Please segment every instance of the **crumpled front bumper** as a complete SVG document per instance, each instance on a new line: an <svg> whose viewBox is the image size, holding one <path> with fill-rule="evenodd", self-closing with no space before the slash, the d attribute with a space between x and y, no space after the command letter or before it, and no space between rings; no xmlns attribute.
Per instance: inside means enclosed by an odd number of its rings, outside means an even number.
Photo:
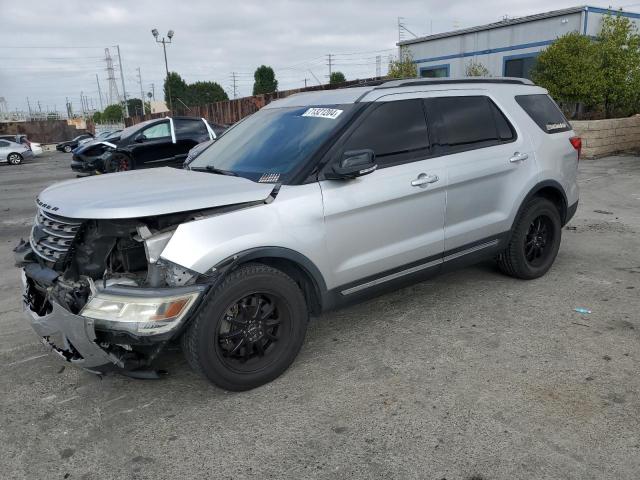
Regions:
<svg viewBox="0 0 640 480"><path fill-rule="evenodd" d="M24 311L33 328L42 339L43 344L51 349L63 359L80 367L91 369L107 365L113 365L124 368L123 362L117 357L105 351L95 342L96 336L92 319L87 318L71 313L54 301L51 302L52 308L51 312L41 316L32 310L26 299L26 294L23 298L23 305ZM27 290L27 279L23 270L22 275L23 289Z"/></svg>

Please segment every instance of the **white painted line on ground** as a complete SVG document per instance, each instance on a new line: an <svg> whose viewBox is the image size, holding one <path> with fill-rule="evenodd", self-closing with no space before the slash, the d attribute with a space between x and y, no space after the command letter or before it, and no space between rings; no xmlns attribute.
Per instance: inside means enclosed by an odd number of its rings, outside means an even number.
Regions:
<svg viewBox="0 0 640 480"><path fill-rule="evenodd" d="M50 355L47 353L45 354L39 355L20 360L6 364L5 363L4 367L8 367L24 363L41 358L45 357Z"/></svg>

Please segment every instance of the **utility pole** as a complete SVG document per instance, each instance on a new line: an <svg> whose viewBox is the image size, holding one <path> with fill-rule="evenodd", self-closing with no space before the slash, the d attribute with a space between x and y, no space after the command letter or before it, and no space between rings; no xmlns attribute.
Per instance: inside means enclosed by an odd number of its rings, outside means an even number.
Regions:
<svg viewBox="0 0 640 480"><path fill-rule="evenodd" d="M233 90L233 97L234 99L237 98L236 78L236 72L232 72L231 74L232 78Z"/></svg>
<svg viewBox="0 0 640 480"><path fill-rule="evenodd" d="M155 95L155 87L154 83L151 83L152 97L154 101L156 100Z"/></svg>
<svg viewBox="0 0 640 480"><path fill-rule="evenodd" d="M144 118L145 113L144 110L144 106L145 98L143 90L141 74L141 70L139 66L137 69L138 73L138 80L140 85L140 89L142 106L142 115Z"/></svg>
<svg viewBox="0 0 640 480"><path fill-rule="evenodd" d="M328 70L329 74L328 76L330 81L332 70L332 54L327 54L328 60Z"/></svg>
<svg viewBox="0 0 640 480"><path fill-rule="evenodd" d="M309 79L305 78L304 79L304 85L306 89L307 87L307 80Z"/></svg>
<svg viewBox="0 0 640 480"><path fill-rule="evenodd" d="M29 117L31 117L32 111L31 113L31 108L28 96L26 99L27 101L28 109L29 113Z"/></svg>
<svg viewBox="0 0 640 480"><path fill-rule="evenodd" d="M123 90L124 110L124 117L127 118L129 117L126 92L125 85L123 70L122 58L121 55L119 45L116 45L117 50L118 54L118 59L120 70L122 85Z"/></svg>
<svg viewBox="0 0 640 480"><path fill-rule="evenodd" d="M41 113L42 112L41 105L40 101L38 99L37 103L39 112Z"/></svg>
<svg viewBox="0 0 640 480"><path fill-rule="evenodd" d="M381 77L381 55L377 55L376 58L376 76L377 78Z"/></svg>
<svg viewBox="0 0 640 480"><path fill-rule="evenodd" d="M99 74L96 74L96 78L98 90L100 107L101 110L104 110L103 102L102 97L101 89L99 80L98 75Z"/></svg>
<svg viewBox="0 0 640 480"><path fill-rule="evenodd" d="M166 80L167 94L169 101L169 109L172 114L172 99L170 86L168 64L166 50L166 45L167 43L171 44L174 34L174 30L169 30L167 34L168 42L163 36L162 41L158 39L159 35L158 30L154 28L152 31L152 35L154 36L156 43L161 43L163 47L164 53L165 64L166 72Z"/></svg>

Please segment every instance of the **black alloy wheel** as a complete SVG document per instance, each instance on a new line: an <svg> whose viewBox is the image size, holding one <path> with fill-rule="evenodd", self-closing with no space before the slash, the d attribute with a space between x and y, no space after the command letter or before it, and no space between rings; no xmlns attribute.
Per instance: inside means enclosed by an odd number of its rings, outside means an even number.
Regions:
<svg viewBox="0 0 640 480"><path fill-rule="evenodd" d="M276 295L256 292L246 296L236 301L228 308L219 324L215 348L220 359L231 369L244 372L252 371L266 367L269 363L275 359L286 344L289 334L291 318L283 299Z"/></svg>
<svg viewBox="0 0 640 480"><path fill-rule="evenodd" d="M240 391L251 389L269 382L281 375L293 362L303 344L308 321L308 310L305 297L299 285L290 277L280 270L261 263L248 263L227 274L220 284L209 292L182 337L182 349L190 365L203 374L213 383L227 390Z"/></svg>
<svg viewBox="0 0 640 480"><path fill-rule="evenodd" d="M554 262L560 246L562 229L562 223L558 207L548 199L540 197L535 197L527 203L515 223L507 246L497 257L498 266L503 273L520 279L533 279L544 275L550 268Z"/></svg>

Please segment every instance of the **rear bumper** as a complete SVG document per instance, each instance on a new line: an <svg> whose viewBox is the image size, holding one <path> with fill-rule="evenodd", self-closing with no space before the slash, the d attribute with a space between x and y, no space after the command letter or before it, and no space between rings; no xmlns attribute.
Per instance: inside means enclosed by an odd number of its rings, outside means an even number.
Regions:
<svg viewBox="0 0 640 480"><path fill-rule="evenodd" d="M564 222L565 226L574 216L577 210L579 201L576 201L575 203L567 208L567 212L566 217Z"/></svg>

